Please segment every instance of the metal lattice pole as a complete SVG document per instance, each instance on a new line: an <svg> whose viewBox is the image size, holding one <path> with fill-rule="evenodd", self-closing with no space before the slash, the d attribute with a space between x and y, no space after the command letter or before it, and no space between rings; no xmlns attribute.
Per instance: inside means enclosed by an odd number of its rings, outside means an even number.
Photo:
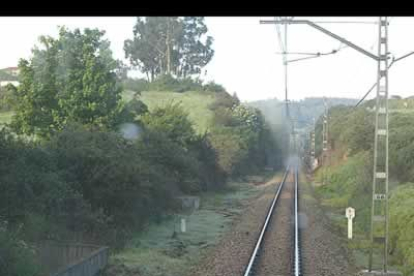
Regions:
<svg viewBox="0 0 414 276"><path fill-rule="evenodd" d="M364 55L377 61L378 66L377 71L377 92L376 103L375 126L374 160L373 175L372 198L371 229L371 240L372 244L369 256L369 272L373 271L373 257L374 245L382 245L383 249L382 253L383 259L383 265L382 269L383 273L388 271L387 265L388 245L388 70L390 66L388 66L389 53L388 52L388 22L386 17L380 17L378 22L379 28L378 56L364 49L342 37L331 32L325 28L308 20L289 20L288 24L305 24L324 33L329 36L340 41L350 47ZM260 24L284 24L287 20L277 20L273 21L265 20L261 20ZM413 52L392 61L395 62L413 54Z"/></svg>
<svg viewBox="0 0 414 276"><path fill-rule="evenodd" d="M284 76L285 94L286 114L286 115L289 121L290 118L289 106L288 95L288 64L287 59L288 43L287 30L288 26L286 22L284 25L284 49L283 56L284 72Z"/></svg>
<svg viewBox="0 0 414 276"><path fill-rule="evenodd" d="M315 150L316 152L315 146L316 148L315 139L315 117L313 120L313 129L311 131L311 166L312 170L314 169L315 155Z"/></svg>
<svg viewBox="0 0 414 276"><path fill-rule="evenodd" d="M293 119L290 113L289 101L288 96L288 63L287 59L288 47L288 25L287 21L290 19L287 17L285 17L280 19L286 20L286 22L284 25L284 50L283 54L284 76L285 96L286 116L288 123L289 121L290 127L291 147L291 152L295 152L296 150L296 143L294 125Z"/></svg>
<svg viewBox="0 0 414 276"><path fill-rule="evenodd" d="M327 169L329 165L329 155L328 134L328 123L329 125L328 108L325 96L324 98L324 109L325 107L323 118L323 124L322 143L323 143L322 148L322 156L323 176L323 184L327 184Z"/></svg>
<svg viewBox="0 0 414 276"><path fill-rule="evenodd" d="M380 17L379 22L378 65L377 90L375 121L375 133L374 156L373 179L371 222L371 240L372 244L369 259L369 271L372 271L374 248L376 244L380 244L383 248L382 254L383 264L382 270L387 273L388 237L388 67L388 22L386 17Z"/></svg>

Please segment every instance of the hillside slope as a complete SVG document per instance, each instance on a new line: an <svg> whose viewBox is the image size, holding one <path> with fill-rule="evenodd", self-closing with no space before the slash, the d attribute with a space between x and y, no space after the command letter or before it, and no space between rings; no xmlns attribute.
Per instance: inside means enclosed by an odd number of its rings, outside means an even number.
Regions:
<svg viewBox="0 0 414 276"><path fill-rule="evenodd" d="M353 248L358 265L364 267L367 263L367 257L366 253L369 243L372 185L373 150L374 140L374 113L372 109L373 102L369 101L356 109L345 107L337 107L330 109L329 140L331 148L331 164L328 170L318 170L316 177L320 182L325 171L329 179L328 184L316 188L322 203L332 211L332 218L337 222L339 227L346 233L346 225L343 219L343 213L345 208L352 206L356 211L354 234L355 239L348 244ZM414 245L414 221L410 218L414 217L414 202L412 198L414 191L414 166L412 161L414 156L414 124L413 103L406 99L399 100L393 99L389 101L390 110L389 123L389 213L390 217L389 234L390 244L389 265L403 272L405 276L414 276L414 253L412 249ZM316 143L321 145L321 124L319 119L317 128ZM374 256L374 262L378 267L381 262L379 256Z"/></svg>
<svg viewBox="0 0 414 276"><path fill-rule="evenodd" d="M313 118L317 119L324 111L324 103L323 98L319 97L310 97L297 101L292 101L290 104L290 112L291 116L295 119L297 123L297 127L301 128L306 126L308 124L312 124ZM270 99L266 100L262 100L251 102L248 104L260 109L265 116L271 123L276 124L280 124L284 120L285 114L285 105L284 101L280 101L277 99ZM327 102L329 107L340 105L354 105L357 101L357 99L343 98L327 98Z"/></svg>
<svg viewBox="0 0 414 276"><path fill-rule="evenodd" d="M150 111L157 107L161 107L167 104L180 102L184 110L189 113L189 117L198 133L203 133L208 129L211 124L211 121L213 117L213 112L207 107L215 101L217 93L211 92L197 92L191 91L183 93L164 91L146 91L137 96L137 98L143 101L148 107ZM133 98L135 92L128 90L124 92L124 99L129 100Z"/></svg>

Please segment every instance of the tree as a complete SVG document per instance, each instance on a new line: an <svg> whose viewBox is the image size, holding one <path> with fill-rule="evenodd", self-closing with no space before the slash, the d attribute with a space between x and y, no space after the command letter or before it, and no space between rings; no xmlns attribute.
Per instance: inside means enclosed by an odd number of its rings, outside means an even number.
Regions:
<svg viewBox="0 0 414 276"><path fill-rule="evenodd" d="M158 74L173 74L178 77L185 78L193 74L200 73L202 68L210 61L214 53L212 46L213 40L211 36L207 36L203 42L204 38L208 30L204 22L204 17L139 17L133 31L134 39L125 41L124 48L126 57L130 59L131 64L138 67L141 71L147 74L148 79L153 80Z"/></svg>
<svg viewBox="0 0 414 276"><path fill-rule="evenodd" d="M15 96L17 88L12 84L8 83L5 87L1 87L0 90L0 110L3 111L9 111L13 105L14 106L16 103L16 98Z"/></svg>
<svg viewBox="0 0 414 276"><path fill-rule="evenodd" d="M155 33L157 24L158 17L151 17L144 21L143 18L138 17L137 22L133 30L134 37L133 40L126 40L124 44L125 56L130 59L131 64L138 67L142 72L146 73L148 79L153 80L155 76L159 74L162 67L160 64L164 51L161 49L162 45L159 36Z"/></svg>
<svg viewBox="0 0 414 276"><path fill-rule="evenodd" d="M15 108L16 114L12 120L12 126L24 134L38 134L42 136L47 136L62 129L69 122L76 122L92 127L107 127L116 115L122 111L120 107L121 89L117 82L117 70L119 63L113 59L109 41L102 39L105 32L97 29L86 29L82 32L78 29L71 31L61 26L58 39L47 36L40 37L40 47L33 48L33 58L29 60L21 59L19 64L21 84L17 89L16 96L18 100Z"/></svg>
<svg viewBox="0 0 414 276"><path fill-rule="evenodd" d="M182 108L179 103L172 103L162 108L158 107L153 112L144 114L141 119L142 122L145 129L158 132L163 133L170 139L184 148L187 149L189 144L195 139L195 133L192 122L189 120L188 115Z"/></svg>
<svg viewBox="0 0 414 276"><path fill-rule="evenodd" d="M176 74L180 77L186 77L193 74L199 74L204 66L208 64L214 55L214 51L212 49L213 37L208 36L203 44L202 37L207 33L208 29L204 22L204 17L184 17L183 22L184 26L179 51L179 63L177 66Z"/></svg>

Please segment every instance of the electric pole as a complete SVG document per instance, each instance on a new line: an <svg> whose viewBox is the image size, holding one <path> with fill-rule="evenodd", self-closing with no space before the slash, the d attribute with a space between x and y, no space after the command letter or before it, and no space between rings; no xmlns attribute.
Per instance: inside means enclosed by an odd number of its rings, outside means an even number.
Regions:
<svg viewBox="0 0 414 276"><path fill-rule="evenodd" d="M371 213L371 240L372 244L370 250L368 271L372 271L373 267L373 262L374 248L378 244L382 249L383 271L387 273L388 237L388 67L388 22L386 17L380 17L379 22L378 60L377 87L375 121L374 160L372 198Z"/></svg>
<svg viewBox="0 0 414 276"><path fill-rule="evenodd" d="M315 122L315 118L313 118L313 127L310 133L311 143L311 150L310 154L311 158L311 168L312 172L314 170L315 154Z"/></svg>
<svg viewBox="0 0 414 276"><path fill-rule="evenodd" d="M329 136L328 128L329 122L328 107L327 102L325 97L323 98L324 108L323 122L322 143L322 157L323 177L323 183L324 185L328 183L328 181L327 170L330 164L329 163L329 145L328 140Z"/></svg>
<svg viewBox="0 0 414 276"><path fill-rule="evenodd" d="M285 20L287 20L286 21L284 25L284 44L283 49L284 47L283 55L284 75L285 97L286 117L288 122L290 126L290 138L291 136L290 143L292 148L292 152L295 153L297 149L295 133L295 128L294 124L293 117L291 117L289 104L288 91L288 62L287 58L288 50L288 25L287 21L291 18L287 17L285 17L280 19Z"/></svg>
<svg viewBox="0 0 414 276"><path fill-rule="evenodd" d="M284 76L285 94L286 114L287 119L290 120L289 104L288 97L288 70L287 53L288 49L287 32L287 21L284 25L284 47L283 56L284 72Z"/></svg>
<svg viewBox="0 0 414 276"><path fill-rule="evenodd" d="M342 37L333 33L317 24L308 20L277 20L273 21L267 20L261 20L260 24L305 24L337 40L370 58L374 59L377 63L377 87L376 104L375 127L374 158L371 215L371 245L369 257L368 270L363 271L364 275L401 275L397 272L389 272L387 264L388 258L388 67L388 54L388 21L386 17L380 17L378 23L379 27L378 56L362 48ZM373 262L374 248L378 248L377 244L382 248L382 267L380 271L373 270ZM323 24L328 22L319 22Z"/></svg>

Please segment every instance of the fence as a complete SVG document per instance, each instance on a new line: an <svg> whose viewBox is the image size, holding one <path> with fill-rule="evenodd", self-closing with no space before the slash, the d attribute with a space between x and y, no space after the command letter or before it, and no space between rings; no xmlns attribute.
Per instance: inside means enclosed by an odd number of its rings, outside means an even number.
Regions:
<svg viewBox="0 0 414 276"><path fill-rule="evenodd" d="M47 274L51 276L94 276L105 267L108 261L108 247L102 247L94 245L74 243L68 243L52 242L48 241L38 245L39 259Z"/></svg>

